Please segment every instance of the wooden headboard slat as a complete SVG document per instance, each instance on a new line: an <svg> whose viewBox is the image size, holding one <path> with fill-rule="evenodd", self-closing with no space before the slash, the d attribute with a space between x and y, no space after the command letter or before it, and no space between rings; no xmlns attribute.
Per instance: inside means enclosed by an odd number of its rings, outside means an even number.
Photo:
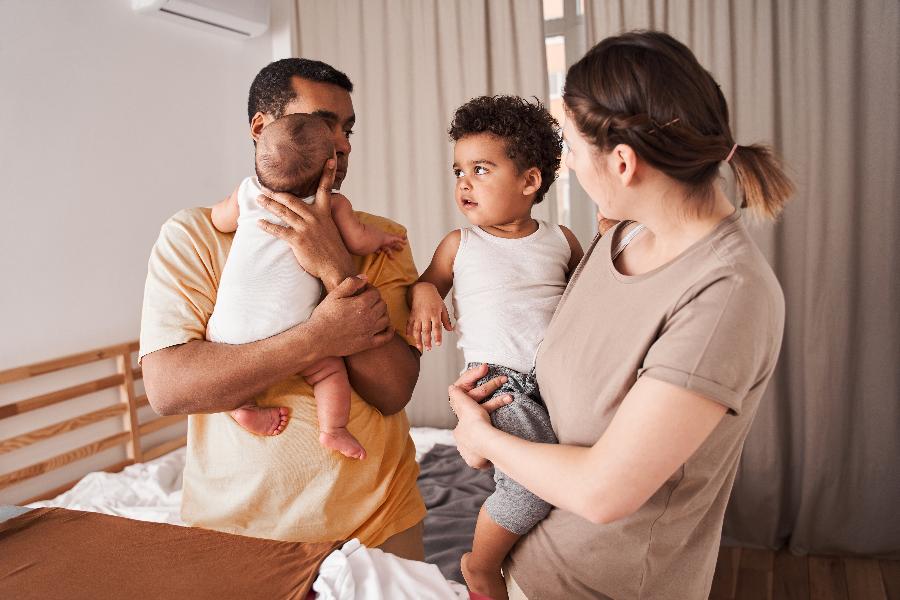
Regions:
<svg viewBox="0 0 900 600"><path fill-rule="evenodd" d="M83 459L107 449L126 443L130 438L130 432L124 431L69 451L46 460L6 474L0 475L0 490L13 484L54 470L77 460Z"/></svg>
<svg viewBox="0 0 900 600"><path fill-rule="evenodd" d="M0 384L16 381L106 359L112 358L122 354L129 354L138 350L139 346L137 340L123 344L119 344L55 359L0 371Z"/></svg>
<svg viewBox="0 0 900 600"><path fill-rule="evenodd" d="M125 404L119 403L63 421L5 440L0 441L0 454L6 453L63 433L68 432L104 420L121 415L126 412L127 408Z"/></svg>
<svg viewBox="0 0 900 600"><path fill-rule="evenodd" d="M125 380L123 374L115 374L63 389L16 402L0 407L0 419L6 418L48 406L99 391L122 385Z"/></svg>

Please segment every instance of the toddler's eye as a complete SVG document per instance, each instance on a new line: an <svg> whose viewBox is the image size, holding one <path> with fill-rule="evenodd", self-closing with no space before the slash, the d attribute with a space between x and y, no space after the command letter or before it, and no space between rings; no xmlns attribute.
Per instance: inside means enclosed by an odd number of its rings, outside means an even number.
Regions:
<svg viewBox="0 0 900 600"><path fill-rule="evenodd" d="M455 178L460 178L462 175L463 174L461 170L459 169L453 169L453 174Z"/></svg>
<svg viewBox="0 0 900 600"><path fill-rule="evenodd" d="M479 175L483 175L487 173L487 169L484 166L478 165L474 168L474 174Z"/></svg>

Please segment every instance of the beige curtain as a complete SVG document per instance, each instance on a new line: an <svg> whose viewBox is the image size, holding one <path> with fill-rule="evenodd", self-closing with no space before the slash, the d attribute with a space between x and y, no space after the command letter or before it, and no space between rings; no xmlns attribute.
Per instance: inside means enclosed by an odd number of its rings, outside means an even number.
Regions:
<svg viewBox="0 0 900 600"><path fill-rule="evenodd" d="M900 171L900 5L896 0L834 1L790 0L597 1L586 5L588 46L623 30L640 28L665 30L689 46L719 81L730 104L733 129L739 143L769 141L782 153L798 185L798 193L778 225L759 225L755 233L784 287L787 305L786 329L779 370L760 409L745 448L725 525L725 543L774 547L787 543L794 552L900 556L900 301L898 178Z"/></svg>
<svg viewBox="0 0 900 600"><path fill-rule="evenodd" d="M406 226L417 266L423 271L439 241L450 231L466 224L455 206L451 171L452 149L446 133L453 110L474 96L503 93L537 97L546 103L547 80L544 50L542 6L540 0L297 0L296 53L300 56L323 60L346 72L354 83L353 101L358 120L353 139L350 173L343 190L358 209L390 217ZM418 387L407 411L413 424L447 427L456 423L447 406L447 386L457 377L463 361L455 349L455 336L448 335L443 347L424 355ZM539 218L552 219L548 211L552 202L543 202Z"/></svg>

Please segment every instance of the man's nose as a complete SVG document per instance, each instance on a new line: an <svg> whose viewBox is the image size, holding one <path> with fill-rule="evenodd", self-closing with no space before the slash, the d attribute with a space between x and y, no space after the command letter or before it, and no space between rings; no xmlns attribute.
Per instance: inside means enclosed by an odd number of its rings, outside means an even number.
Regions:
<svg viewBox="0 0 900 600"><path fill-rule="evenodd" d="M351 146L348 138L345 133L342 131L335 136L335 150L336 154L349 154Z"/></svg>

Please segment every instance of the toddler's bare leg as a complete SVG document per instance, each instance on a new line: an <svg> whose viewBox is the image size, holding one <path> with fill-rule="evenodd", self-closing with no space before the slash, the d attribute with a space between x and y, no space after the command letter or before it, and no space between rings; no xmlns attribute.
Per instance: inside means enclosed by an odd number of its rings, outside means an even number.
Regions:
<svg viewBox="0 0 900 600"><path fill-rule="evenodd" d="M329 357L314 364L302 374L313 387L316 400L320 434L319 438L322 446L338 451L349 458L360 459L366 458L366 452L359 442L346 428L349 420L351 390L343 359L336 357Z"/></svg>
<svg viewBox="0 0 900 600"><path fill-rule="evenodd" d="M233 410L228 414L242 427L248 431L257 435L270 436L281 434L288 422L288 410L284 407L261 407L253 405L249 405Z"/></svg>
<svg viewBox="0 0 900 600"><path fill-rule="evenodd" d="M462 573L470 590L497 600L508 600L505 582L501 573L501 566L509 552L521 536L507 530L493 521L482 506L477 519L472 551L463 555L461 562Z"/></svg>

